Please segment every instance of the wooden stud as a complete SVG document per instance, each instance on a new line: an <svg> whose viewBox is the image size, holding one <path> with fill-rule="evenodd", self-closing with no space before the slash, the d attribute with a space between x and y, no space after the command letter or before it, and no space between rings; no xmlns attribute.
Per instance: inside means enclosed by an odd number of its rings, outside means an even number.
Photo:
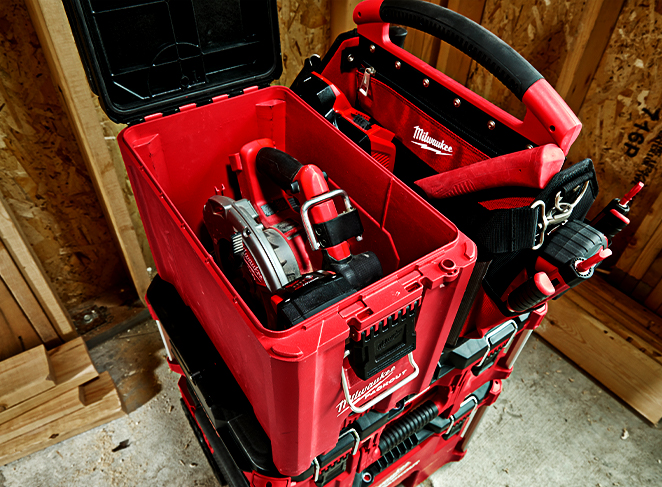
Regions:
<svg viewBox="0 0 662 487"><path fill-rule="evenodd" d="M48 352L49 358L54 376L55 386L16 405L0 412L0 425L12 420L45 403L52 400L67 391L77 387L99 376L89 355L83 338L76 338Z"/></svg>
<svg viewBox="0 0 662 487"><path fill-rule="evenodd" d="M584 8L578 32L565 60L555 87L557 92L562 96L573 111L578 113L606 48L608 44L625 0L589 0Z"/></svg>
<svg viewBox="0 0 662 487"><path fill-rule="evenodd" d="M355 8L361 0L334 0L330 2L330 20L331 26L330 28L331 42L334 42L338 35L349 31L355 28L356 26L353 21L353 12Z"/></svg>
<svg viewBox="0 0 662 487"><path fill-rule="evenodd" d="M550 302L547 318L537 330L541 336L579 366L652 422L657 423L662 416L662 365L646 355L605 326L595 317L570 300Z"/></svg>
<svg viewBox="0 0 662 487"><path fill-rule="evenodd" d="M4 282L0 278L0 312L2 319L13 336L19 343L19 348L18 353L34 348L42 344L42 342L38 335L31 325Z"/></svg>
<svg viewBox="0 0 662 487"><path fill-rule="evenodd" d="M6 410L27 399L55 386L54 375L48 355L44 346L41 345L32 349L0 362L0 406Z"/></svg>
<svg viewBox="0 0 662 487"><path fill-rule="evenodd" d="M435 67L456 81L464 85L466 84L472 60L460 51L444 42L440 45ZM480 24L481 22L486 1L484 0L474 0L470 1L462 0L448 0L448 8Z"/></svg>
<svg viewBox="0 0 662 487"><path fill-rule="evenodd" d="M119 395L109 374L105 371L95 380L83 386L86 406L74 412L42 426L0 445L0 465L6 464L100 425L125 415Z"/></svg>
<svg viewBox="0 0 662 487"><path fill-rule="evenodd" d="M135 229L131 221L118 178L95 109L87 79L69 25L63 5L59 0L27 0L26 4L55 82L61 94L90 176L111 229L122 252L127 267L139 296L143 301L150 279Z"/></svg>
<svg viewBox="0 0 662 487"><path fill-rule="evenodd" d="M0 194L0 237L4 243L4 252L8 251L14 263L27 283L42 309L46 314L50 323L60 338L65 341L74 338L77 334L69 316L47 277L41 264L26 238L4 198ZM37 319L38 311L32 302L27 288L22 285L18 289L11 288L15 294L21 294L21 299L26 302L24 309L34 309L35 316L26 312L44 342L50 345L53 341L49 334L42 335L46 327L45 322L42 326L41 314ZM5 279L4 271L12 282L17 282L20 286L18 276L5 256L0 273Z"/></svg>
<svg viewBox="0 0 662 487"><path fill-rule="evenodd" d="M5 246L0 242L0 276L18 304L43 343L50 348L58 345L63 342L53 327L41 306L34 295L16 266Z"/></svg>
<svg viewBox="0 0 662 487"><path fill-rule="evenodd" d="M0 308L0 360L4 360L20 353L24 350L18 337L13 332Z"/></svg>

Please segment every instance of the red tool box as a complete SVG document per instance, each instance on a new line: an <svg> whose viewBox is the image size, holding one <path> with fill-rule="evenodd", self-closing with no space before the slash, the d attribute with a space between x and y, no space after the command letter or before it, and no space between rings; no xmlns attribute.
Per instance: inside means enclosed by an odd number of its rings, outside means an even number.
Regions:
<svg viewBox="0 0 662 487"><path fill-rule="evenodd" d="M395 482L397 477L415 477L419 481L443 464L461 459L471 436L486 407L495 401L501 390L501 379L508 376L521 348L518 344L519 337L537 325L543 314L522 317L515 326L521 330L514 341L505 336L507 342L504 346L500 332L485 356L499 355L478 371L472 357L483 352L479 344L466 342L465 350L458 350L456 356L468 358L470 366L456 369L475 380L464 380L460 388L450 389L445 386L444 375L433 381L425 391L401 401L391 410L381 413L373 410L359 415L353 415L338 437L333 448L314 459L310 468L296 476L282 476L274 466L271 442L255 416L251 405L190 308L186 306L173 286L156 277L147 294L150 308L164 335L172 369L182 375L179 382L184 410L213 469L221 482L236 487L279 485L285 487L291 484L343 487ZM449 360L459 365L457 358Z"/></svg>
<svg viewBox="0 0 662 487"><path fill-rule="evenodd" d="M275 1L131 1L108 5L88 0L66 0L68 14L94 91L111 119L130 125L117 137L159 274L147 295L155 318L159 319L173 369L183 373L180 386L186 412L212 462L231 485L286 486L292 483L351 485L418 481L441 464L461 458L477 412L496 399L517 355L546 310L545 301L590 275L609 243L607 236L582 221L598 189L589 160L558 172L582 125L555 91L524 59L486 30L436 5L408 0L366 0L354 12L359 31L340 36L324 59L310 59L292 89L269 85L281 72ZM529 111L521 122L391 43L388 23L399 22L434 34L474 56L523 100ZM402 420L408 436L386 441ZM460 213L477 204L491 219ZM479 246L443 215L448 211ZM496 246L480 232L486 229L498 234ZM625 221L617 217L608 221L608 232ZM423 429L407 429L425 415ZM166 305L180 301L181 312ZM480 201L461 200L481 193Z"/></svg>
<svg viewBox="0 0 662 487"><path fill-rule="evenodd" d="M267 85L280 74L276 2L195 2L186 6L167 2L133 3L120 7L73 0L67 7L95 90L110 118L131 124L117 137L160 277L173 284L186 304L190 306L248 398L273 447L274 462L283 475L298 475L307 470L315 457L333 448L349 414L372 408L387 412L406 396L419 393L430 383L476 259L476 246L450 222L286 88ZM266 139L304 164L315 164L323 172L331 190L345 190L352 209L358 210L363 227L362 239L348 239L352 255L373 251L380 260L384 277L283 331L268 329L215 262L203 223L203 209L212 196L237 201L246 196L239 184L247 164L242 147ZM279 189L278 198L289 200L292 196ZM266 215L264 206L255 209Z"/></svg>

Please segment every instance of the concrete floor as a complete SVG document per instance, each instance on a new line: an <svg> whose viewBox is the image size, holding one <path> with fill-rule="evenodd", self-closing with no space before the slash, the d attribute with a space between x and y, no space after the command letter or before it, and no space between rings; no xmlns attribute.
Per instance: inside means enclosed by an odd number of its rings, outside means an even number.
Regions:
<svg viewBox="0 0 662 487"><path fill-rule="evenodd" d="M511 487L552 486L662 486L662 429L651 426L594 382L534 335L522 353L511 378L505 382L502 395L486 416L473 439L466 457L461 462L444 467L425 482L434 486L506 486ZM0 487L47 487L166 486L170 487L213 486L218 485L178 404L177 376L167 368L158 332L152 321L125 332L90 351L99 371L109 370L126 404L129 415L0 468ZM119 445L127 447L113 452Z"/></svg>

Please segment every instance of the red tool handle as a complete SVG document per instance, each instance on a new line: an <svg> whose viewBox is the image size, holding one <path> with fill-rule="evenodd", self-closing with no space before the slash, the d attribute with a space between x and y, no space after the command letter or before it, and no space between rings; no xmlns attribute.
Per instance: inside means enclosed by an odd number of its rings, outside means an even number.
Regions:
<svg viewBox="0 0 662 487"><path fill-rule="evenodd" d="M446 8L426 2L415 0L365 0L356 7L353 18L358 27L359 34L409 63L414 64L418 70L438 82L450 88L515 130L535 141L540 145L554 141L566 155L581 130L581 123L562 98L541 75L526 60L507 44L482 26ZM388 33L389 23L399 24L412 27L439 38L468 55L486 68L522 101L537 120L526 117L523 122L518 120L487 102L477 95L391 43Z"/></svg>
<svg viewBox="0 0 662 487"><path fill-rule="evenodd" d="M560 148L551 144L536 148L522 151L482 161L419 180L415 182L430 198L445 198L492 188L501 187L506 180L509 186L516 186L543 189L554 175L560 171L565 159L563 152Z"/></svg>
<svg viewBox="0 0 662 487"><path fill-rule="evenodd" d="M267 175L278 185L283 189L295 193L301 192L306 201L329 192L329 188L323 172L314 164L303 165L289 154L271 147L263 147L256 155L256 166L259 171ZM338 214L333 201L324 201L310 209L311 220L315 223L323 223L336 218ZM348 242L343 242L339 244L325 249L331 257L339 261L345 259L351 255Z"/></svg>

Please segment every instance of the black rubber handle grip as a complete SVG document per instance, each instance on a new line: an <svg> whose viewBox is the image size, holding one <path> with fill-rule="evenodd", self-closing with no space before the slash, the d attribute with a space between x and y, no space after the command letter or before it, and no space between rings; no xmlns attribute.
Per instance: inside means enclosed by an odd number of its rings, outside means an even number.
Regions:
<svg viewBox="0 0 662 487"><path fill-rule="evenodd" d="M379 11L382 22L396 23L417 29L441 39L474 59L491 73L521 100L524 94L532 84L544 77L510 46L488 30L464 16L440 6L418 0L384 0Z"/></svg>
<svg viewBox="0 0 662 487"><path fill-rule="evenodd" d="M303 165L293 157L282 151L274 148L266 147L259 150L256 156L256 166L259 172L268 176L281 188L286 191L292 190L292 184Z"/></svg>

